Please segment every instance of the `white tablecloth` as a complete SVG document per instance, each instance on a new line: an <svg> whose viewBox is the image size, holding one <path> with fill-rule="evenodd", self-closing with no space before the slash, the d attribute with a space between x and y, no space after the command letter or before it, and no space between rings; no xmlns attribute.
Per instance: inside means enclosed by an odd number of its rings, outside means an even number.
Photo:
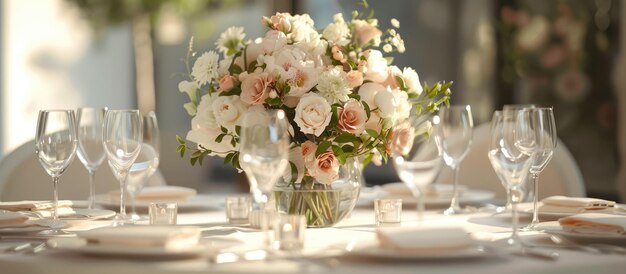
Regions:
<svg viewBox="0 0 626 274"><path fill-rule="evenodd" d="M27 273L63 274L68 273L112 274L126 273L322 273L498 273L626 273L626 256L611 254L595 254L572 250L545 248L541 250L552 250L560 252L560 260L550 261L518 256L497 252L485 258L479 259L427 261L392 261L380 259L362 258L352 256L320 259L285 260L281 259L266 261L242 262L223 264L215 264L204 258L185 260L160 260L106 257L96 257L52 250L35 255L0 254L0 274ZM352 241L363 243L375 240L373 209L355 209L350 218L331 228L306 229L305 253L322 255ZM206 241L217 243L236 243L235 249L249 249L261 245L262 235L257 231L228 225L222 211L186 213L179 214L179 223L199 225L205 229L203 235ZM510 230L509 218L505 215L495 218L488 213L479 213L449 217L429 212L425 217L424 226L459 225L472 232L474 237L487 241L496 241L508 237ZM547 235L540 233L523 234L523 238L530 243L544 245L548 244ZM402 226L418 226L416 211L404 209ZM2 241L0 247L16 244Z"/></svg>

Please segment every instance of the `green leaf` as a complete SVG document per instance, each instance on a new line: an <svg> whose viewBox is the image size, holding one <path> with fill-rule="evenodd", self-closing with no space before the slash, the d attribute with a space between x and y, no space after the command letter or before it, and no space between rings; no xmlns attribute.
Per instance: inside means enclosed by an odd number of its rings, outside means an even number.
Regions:
<svg viewBox="0 0 626 274"><path fill-rule="evenodd" d="M227 134L223 134L225 133L218 135L215 140L216 143L221 143L223 139Z"/></svg>
<svg viewBox="0 0 626 274"><path fill-rule="evenodd" d="M367 134L373 138L378 138L379 134L377 131L371 129L367 129L365 130Z"/></svg>
<svg viewBox="0 0 626 274"><path fill-rule="evenodd" d="M178 135L176 135L176 140L177 140L179 144L185 144L185 141Z"/></svg>
<svg viewBox="0 0 626 274"><path fill-rule="evenodd" d="M227 154L225 158L224 157L224 161L223 164L225 165L231 162L234 155L234 153L231 153Z"/></svg>
<svg viewBox="0 0 626 274"><path fill-rule="evenodd" d="M290 164L291 174L291 181L292 183L296 181L298 176L298 170L296 166L293 162L290 161L289 164Z"/></svg>
<svg viewBox="0 0 626 274"><path fill-rule="evenodd" d="M220 128L222 133L228 133L228 129L222 126Z"/></svg>
<svg viewBox="0 0 626 274"><path fill-rule="evenodd" d="M239 74L243 72L243 70L240 66L236 64L232 64L229 69L229 72L232 74Z"/></svg>
<svg viewBox="0 0 626 274"><path fill-rule="evenodd" d="M186 146L183 144L182 144L177 147L177 151L180 153L180 157L183 158L186 150Z"/></svg>
<svg viewBox="0 0 626 274"><path fill-rule="evenodd" d="M395 76L395 78L399 85L401 90L406 91L408 90L408 87L407 87L403 78L399 76Z"/></svg>
<svg viewBox="0 0 626 274"><path fill-rule="evenodd" d="M344 145L343 147L342 145L342 150L347 153L352 153L354 150L354 146L348 145Z"/></svg>
<svg viewBox="0 0 626 274"><path fill-rule="evenodd" d="M241 135L241 126L237 125L235 127L235 131L237 135Z"/></svg>
<svg viewBox="0 0 626 274"><path fill-rule="evenodd" d="M368 121L371 115L371 110L369 105L364 101L360 103L364 104L363 105L366 112L367 117Z"/></svg>
<svg viewBox="0 0 626 274"><path fill-rule="evenodd" d="M330 147L332 143L328 141L324 141L320 143L316 150L315 156L317 157L318 156L326 151Z"/></svg>
<svg viewBox="0 0 626 274"><path fill-rule="evenodd" d="M355 99L359 101L361 100L361 96L359 94L355 93L352 93L347 96L350 98Z"/></svg>
<svg viewBox="0 0 626 274"><path fill-rule="evenodd" d="M363 167L366 167L371 161L373 159L374 153L368 153L365 157L363 161Z"/></svg>
<svg viewBox="0 0 626 274"><path fill-rule="evenodd" d="M229 96L240 95L241 93L241 88L237 86L238 87L233 87L231 90L224 92L219 93L219 96Z"/></svg>
<svg viewBox="0 0 626 274"><path fill-rule="evenodd" d="M289 85L287 85L284 89L283 91L284 95L287 95L291 90L291 86Z"/></svg>
<svg viewBox="0 0 626 274"><path fill-rule="evenodd" d="M190 162L192 166L195 166L196 161L197 163L198 158L190 158Z"/></svg>
<svg viewBox="0 0 626 274"><path fill-rule="evenodd" d="M343 133L335 138L334 141L340 143L347 143L357 141L361 140L360 139L350 133Z"/></svg>
<svg viewBox="0 0 626 274"><path fill-rule="evenodd" d="M346 160L346 156L341 147L337 146L332 146L332 150L334 154L337 158L338 159L340 164L343 165L344 165Z"/></svg>
<svg viewBox="0 0 626 274"><path fill-rule="evenodd" d="M383 58L387 59L386 60L388 65L391 65L393 63L394 59L393 57L389 56Z"/></svg>

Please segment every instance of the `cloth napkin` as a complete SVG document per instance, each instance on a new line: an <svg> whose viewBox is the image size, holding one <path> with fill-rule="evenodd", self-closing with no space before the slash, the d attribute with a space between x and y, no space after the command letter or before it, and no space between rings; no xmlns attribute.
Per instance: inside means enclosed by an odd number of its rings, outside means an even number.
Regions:
<svg viewBox="0 0 626 274"><path fill-rule="evenodd" d="M27 216L20 214L16 212L6 211L0 211L0 228L11 227L20 227L25 226L25 222L29 219Z"/></svg>
<svg viewBox="0 0 626 274"><path fill-rule="evenodd" d="M542 204L539 208L539 211L544 212L569 213L580 213L592 211L595 212L611 212L615 210L615 202L601 199L592 198L557 196L551 196L542 200Z"/></svg>
<svg viewBox="0 0 626 274"><path fill-rule="evenodd" d="M54 203L51 201L30 201L26 200L24 201L0 202L0 210L17 211L28 211L49 210L54 207ZM72 206L72 201L68 200L58 200L58 208L64 207L68 208Z"/></svg>
<svg viewBox="0 0 626 274"><path fill-rule="evenodd" d="M122 226L120 227L104 227L78 233L79 237L86 239L88 244L98 245L119 246L127 246L130 248L161 248L167 251L176 251L188 249L197 246L202 231L196 227L174 226Z"/></svg>
<svg viewBox="0 0 626 274"><path fill-rule="evenodd" d="M599 234L622 235L626 235L626 216L603 213L583 213L558 219L560 224L564 230L582 233Z"/></svg>
<svg viewBox="0 0 626 274"><path fill-rule="evenodd" d="M473 240L466 231L461 228L454 227L432 228L423 228L389 228L377 230L377 237L382 248L412 251L420 251L431 252L456 250L460 250L468 248L473 244Z"/></svg>
<svg viewBox="0 0 626 274"><path fill-rule="evenodd" d="M185 200L197 194L197 192L195 189L177 186L155 186L153 187L146 187L137 195L136 199L139 201L176 201ZM119 200L119 196L120 192L118 190L109 192L109 195L114 199Z"/></svg>

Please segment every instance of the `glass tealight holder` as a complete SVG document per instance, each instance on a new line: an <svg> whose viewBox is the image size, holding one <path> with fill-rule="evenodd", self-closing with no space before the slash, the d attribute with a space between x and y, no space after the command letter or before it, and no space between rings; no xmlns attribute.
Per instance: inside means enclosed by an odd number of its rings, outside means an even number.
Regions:
<svg viewBox="0 0 626 274"><path fill-rule="evenodd" d="M230 224L249 224L249 217L251 209L251 196L227 196L225 199L225 204L226 216Z"/></svg>
<svg viewBox="0 0 626 274"><path fill-rule="evenodd" d="M177 224L177 203L169 202L164 202L162 203L151 203L149 209L150 224L155 225L173 225Z"/></svg>
<svg viewBox="0 0 626 274"><path fill-rule="evenodd" d="M402 204L402 199L376 199L375 202L375 220L376 226L395 226L401 224Z"/></svg>
<svg viewBox="0 0 626 274"><path fill-rule="evenodd" d="M305 217L301 215L285 215L281 214L274 223L274 238L275 248L281 250L301 250L304 245L304 236L307 226Z"/></svg>

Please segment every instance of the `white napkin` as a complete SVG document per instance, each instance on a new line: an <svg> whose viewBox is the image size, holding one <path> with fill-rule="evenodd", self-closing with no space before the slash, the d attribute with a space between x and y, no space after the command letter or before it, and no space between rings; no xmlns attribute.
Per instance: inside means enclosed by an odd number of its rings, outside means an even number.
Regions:
<svg viewBox="0 0 626 274"><path fill-rule="evenodd" d="M452 227L430 228L404 228L394 228L378 229L377 232L379 243L382 248L415 251L433 252L465 249L469 247L473 244L473 240L463 228Z"/></svg>
<svg viewBox="0 0 626 274"><path fill-rule="evenodd" d="M27 216L14 212L6 211L0 211L0 228L9 227L20 227L25 226L25 222L29 219Z"/></svg>
<svg viewBox="0 0 626 274"><path fill-rule="evenodd" d="M540 212L570 213L580 213L592 211L595 212L610 212L615 210L615 202L601 199L592 198L557 196L551 196L542 200L542 204L539 208Z"/></svg>
<svg viewBox="0 0 626 274"><path fill-rule="evenodd" d="M146 187L137 195L136 199L139 201L179 201L188 199L188 198L197 194L197 192L195 189L177 186L156 186L152 187ZM109 192L109 195L115 200L119 200L119 196L120 192L118 190Z"/></svg>
<svg viewBox="0 0 626 274"><path fill-rule="evenodd" d="M583 213L558 219L560 224L564 230L583 233L599 234L622 235L626 234L626 216L602 213Z"/></svg>
<svg viewBox="0 0 626 274"><path fill-rule="evenodd" d="M54 208L54 203L51 201L30 201L26 200L24 201L0 202L0 210L17 211L27 211L48 210ZM65 207L72 207L72 201L68 200L58 200L58 208Z"/></svg>
<svg viewBox="0 0 626 274"><path fill-rule="evenodd" d="M197 246L202 231L196 227L172 226L122 226L120 227L108 227L95 229L78 233L79 237L86 239L88 244L115 246L127 246L130 248L162 248L167 251L174 251L185 250Z"/></svg>

